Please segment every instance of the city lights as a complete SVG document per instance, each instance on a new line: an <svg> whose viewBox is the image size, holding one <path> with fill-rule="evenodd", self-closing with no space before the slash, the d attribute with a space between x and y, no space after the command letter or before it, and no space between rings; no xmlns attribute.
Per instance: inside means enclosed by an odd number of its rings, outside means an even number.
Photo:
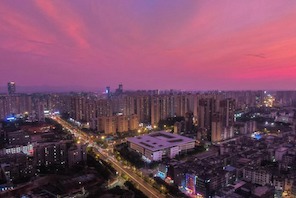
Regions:
<svg viewBox="0 0 296 198"><path fill-rule="evenodd" d="M296 198L296 41L296 1L182 1L178 0L162 1L49 1L35 0L22 3L7 0L0 2L0 42L0 197L134 197L165 198L183 197L196 198L236 198L240 197L265 198Z"/></svg>

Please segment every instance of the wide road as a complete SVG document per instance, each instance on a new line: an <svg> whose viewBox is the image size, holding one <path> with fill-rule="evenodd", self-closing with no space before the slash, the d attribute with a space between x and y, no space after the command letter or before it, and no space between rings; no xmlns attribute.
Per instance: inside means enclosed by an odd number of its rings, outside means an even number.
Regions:
<svg viewBox="0 0 296 198"><path fill-rule="evenodd" d="M103 158L104 160L107 159L119 173L123 173L127 175L138 187L144 194L150 198L165 198L165 196L161 194L149 184L142 179L142 178L137 175L130 169L126 168L118 161L113 156L109 156L108 152L106 152L95 143L92 142L91 136L80 130L76 128L75 128L70 124L59 117L51 117L65 128L69 130L72 134L79 139L81 143L90 143L93 147L94 152Z"/></svg>

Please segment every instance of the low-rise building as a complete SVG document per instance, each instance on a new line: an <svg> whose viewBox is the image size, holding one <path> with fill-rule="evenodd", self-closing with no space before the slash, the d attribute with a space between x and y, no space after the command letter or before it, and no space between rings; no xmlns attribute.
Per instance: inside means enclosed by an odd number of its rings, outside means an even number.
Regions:
<svg viewBox="0 0 296 198"><path fill-rule="evenodd" d="M243 171L243 179L252 183L257 184L264 186L264 185L269 184L271 183L272 175L269 171L256 167L245 167Z"/></svg>
<svg viewBox="0 0 296 198"><path fill-rule="evenodd" d="M147 159L153 161L158 161L162 160L163 157L173 158L181 152L183 152L194 148L195 146L195 140L193 139L182 136L175 134L169 133L164 131L160 131L158 132L154 132L150 134L129 138L127 140L131 149L135 150L140 153Z"/></svg>

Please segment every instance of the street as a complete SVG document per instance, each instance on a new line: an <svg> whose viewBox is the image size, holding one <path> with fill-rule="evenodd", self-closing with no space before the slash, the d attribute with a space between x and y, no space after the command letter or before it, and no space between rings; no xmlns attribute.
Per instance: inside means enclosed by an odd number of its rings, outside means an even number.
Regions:
<svg viewBox="0 0 296 198"><path fill-rule="evenodd" d="M101 158L108 161L119 173L123 173L127 175L136 185L144 194L150 198L164 198L165 196L161 194L149 184L140 177L133 172L132 169L125 168L119 161L112 156L109 155L108 152L104 151L104 149L100 148L97 144L92 141L91 135L89 135L77 128L75 128L67 122L63 120L59 117L52 117L55 121L62 125L65 129L69 130L74 136L78 138L81 143L87 143L94 148L94 152Z"/></svg>

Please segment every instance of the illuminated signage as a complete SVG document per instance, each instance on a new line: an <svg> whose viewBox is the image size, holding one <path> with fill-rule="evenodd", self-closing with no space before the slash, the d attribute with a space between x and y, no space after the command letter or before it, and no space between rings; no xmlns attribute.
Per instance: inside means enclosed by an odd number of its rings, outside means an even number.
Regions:
<svg viewBox="0 0 296 198"><path fill-rule="evenodd" d="M9 121L13 121L17 119L13 116L9 116L11 117L7 117L6 120Z"/></svg>
<svg viewBox="0 0 296 198"><path fill-rule="evenodd" d="M185 179L186 185L185 183L186 187L185 188L189 194L194 195L196 194L196 189L195 191L196 183L196 177L195 175L187 174L186 175L186 181Z"/></svg>

